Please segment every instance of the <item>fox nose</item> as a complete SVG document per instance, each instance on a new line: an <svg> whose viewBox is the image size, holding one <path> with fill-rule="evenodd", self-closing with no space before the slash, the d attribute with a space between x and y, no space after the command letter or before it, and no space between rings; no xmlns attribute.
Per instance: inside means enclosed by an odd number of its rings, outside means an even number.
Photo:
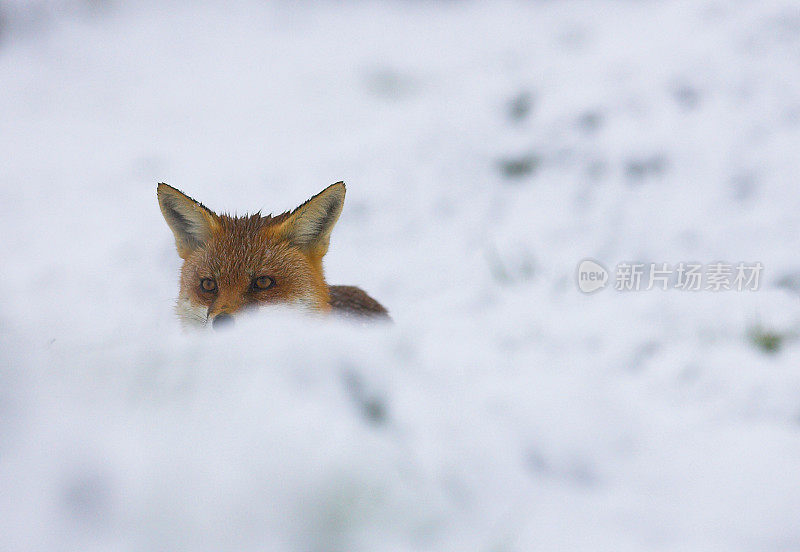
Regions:
<svg viewBox="0 0 800 552"><path fill-rule="evenodd" d="M213 318L212 322L212 326L214 330L218 330L232 327L234 323L234 319L233 316L227 313L220 313Z"/></svg>

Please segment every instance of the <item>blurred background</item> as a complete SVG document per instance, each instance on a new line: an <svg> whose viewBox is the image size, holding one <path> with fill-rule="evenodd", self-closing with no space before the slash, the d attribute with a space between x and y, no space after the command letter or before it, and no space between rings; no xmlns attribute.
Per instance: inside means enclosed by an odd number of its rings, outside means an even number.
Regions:
<svg viewBox="0 0 800 552"><path fill-rule="evenodd" d="M0 0L0 549L9 551L92 550L480 551L583 550L800 550L800 261L800 194L796 174L800 137L800 7L793 1L419 1L353 2ZM391 310L394 326L363 327L283 313L252 317L227 334L182 333L173 312L180 262L156 201L156 182L167 182L219 212L284 212L339 179L348 183L347 199L324 265L329 283L360 285ZM611 284L590 296L578 290L575 269L587 257L612 270L620 263L763 263L758 291L616 291Z"/></svg>

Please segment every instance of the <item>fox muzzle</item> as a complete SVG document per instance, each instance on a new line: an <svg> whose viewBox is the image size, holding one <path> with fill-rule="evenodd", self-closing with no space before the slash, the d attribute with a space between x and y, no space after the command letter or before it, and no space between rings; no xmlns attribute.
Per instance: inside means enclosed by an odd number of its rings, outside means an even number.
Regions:
<svg viewBox="0 0 800 552"><path fill-rule="evenodd" d="M234 325L234 318L231 314L225 313L221 313L212 318L212 328L215 330L228 329Z"/></svg>

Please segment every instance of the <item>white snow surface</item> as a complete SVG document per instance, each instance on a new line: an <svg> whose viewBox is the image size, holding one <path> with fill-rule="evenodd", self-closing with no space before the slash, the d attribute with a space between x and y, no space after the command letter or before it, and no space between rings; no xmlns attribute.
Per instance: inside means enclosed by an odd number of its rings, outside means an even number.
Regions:
<svg viewBox="0 0 800 552"><path fill-rule="evenodd" d="M800 192L796 175L800 149L800 11L793 1L563 2L70 2L0 2L0 532L2 551L453 551L800 550L800 302ZM168 182L220 212L283 212L339 179L348 184L347 199L325 263L328 282L361 286L390 308L395 324L371 327L281 311L240 319L234 331L182 333L173 311L180 262L155 198L156 182ZM589 256L612 268L619 262L762 262L762 289L742 292L614 291L583 295L575 285L576 265ZM785 337L776 353L766 352L749 336L758 326ZM528 160L530 172L505 174L503 160Z"/></svg>

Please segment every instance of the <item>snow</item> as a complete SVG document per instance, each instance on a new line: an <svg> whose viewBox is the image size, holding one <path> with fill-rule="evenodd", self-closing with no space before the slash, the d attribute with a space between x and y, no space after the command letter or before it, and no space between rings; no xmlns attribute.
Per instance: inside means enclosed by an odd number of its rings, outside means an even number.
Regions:
<svg viewBox="0 0 800 552"><path fill-rule="evenodd" d="M800 130L800 14L794 2L400 2L369 3L13 1L0 3L0 271L0 548L11 552L56 550L519 551L542 550L800 550L800 361L798 299L800 272L800 199L795 176ZM228 333L183 333L172 312L180 263L155 198L156 182L169 182L219 212L284 212L339 179L349 187L325 265L329 283L361 285L390 309L395 324L373 327L279 311L246 318ZM586 296L575 285L576 266L589 257L612 269L618 262L761 262L765 267L759 291L602 291ZM779 336L777 352L759 345L758 331Z"/></svg>

